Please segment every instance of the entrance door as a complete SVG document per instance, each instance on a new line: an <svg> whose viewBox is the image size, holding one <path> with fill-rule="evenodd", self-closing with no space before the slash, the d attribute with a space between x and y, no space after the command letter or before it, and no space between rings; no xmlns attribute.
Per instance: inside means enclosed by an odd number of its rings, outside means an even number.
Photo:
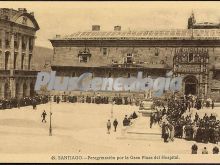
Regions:
<svg viewBox="0 0 220 165"><path fill-rule="evenodd" d="M189 77L185 79L185 94L188 95L188 94L197 95L197 85L198 83L196 78L194 77Z"/></svg>

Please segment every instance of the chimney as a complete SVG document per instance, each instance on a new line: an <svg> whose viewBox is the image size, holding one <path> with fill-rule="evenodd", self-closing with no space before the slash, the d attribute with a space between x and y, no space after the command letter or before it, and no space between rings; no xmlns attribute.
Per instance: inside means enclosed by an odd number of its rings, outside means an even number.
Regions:
<svg viewBox="0 0 220 165"><path fill-rule="evenodd" d="M61 35L57 34L56 33L56 38L61 38Z"/></svg>
<svg viewBox="0 0 220 165"><path fill-rule="evenodd" d="M114 26L114 31L121 31L121 26Z"/></svg>
<svg viewBox="0 0 220 165"><path fill-rule="evenodd" d="M92 31L100 31L100 25L92 25Z"/></svg>

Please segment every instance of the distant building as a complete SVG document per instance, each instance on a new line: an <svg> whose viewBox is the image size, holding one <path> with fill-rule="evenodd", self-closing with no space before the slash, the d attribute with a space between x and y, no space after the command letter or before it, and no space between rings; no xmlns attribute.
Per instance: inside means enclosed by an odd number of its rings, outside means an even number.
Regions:
<svg viewBox="0 0 220 165"><path fill-rule="evenodd" d="M219 96L220 92L220 29L197 29L193 30L189 29L137 31L122 31L120 26L114 27L114 31L101 31L99 26L96 25L94 29L94 25L91 31L85 32L76 32L67 36L62 36L58 35L54 38L50 40L54 48L54 53L51 66L52 70L56 71L58 76L79 76L83 73L88 72L92 72L95 77L126 77L137 76L138 71L142 71L144 77L149 76L153 78L161 76L165 76L167 71L173 71L174 76L183 76L183 83L181 91L186 94L192 94L197 95L201 98ZM122 95L133 95L129 92L109 92L99 91L98 94L109 95L114 95L118 93ZM195 23L193 15L189 22ZM137 93L137 95L143 95L143 93ZM86 96L89 92L85 93Z"/></svg>
<svg viewBox="0 0 220 165"><path fill-rule="evenodd" d="M20 8L17 10L5 8L0 8L0 98L22 97L34 95L34 87L37 71L33 71L33 50L36 36L35 35L36 31L40 29L37 22L35 19L33 12L28 13L25 8Z"/></svg>
<svg viewBox="0 0 220 165"><path fill-rule="evenodd" d="M196 24L196 20L193 11L192 13L188 20L188 29L220 29L220 23L205 22L197 23Z"/></svg>

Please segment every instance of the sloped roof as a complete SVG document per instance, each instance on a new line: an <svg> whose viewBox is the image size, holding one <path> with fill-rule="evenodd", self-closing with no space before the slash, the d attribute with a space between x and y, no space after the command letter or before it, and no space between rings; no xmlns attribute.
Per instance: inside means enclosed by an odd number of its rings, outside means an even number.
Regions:
<svg viewBox="0 0 220 165"><path fill-rule="evenodd" d="M138 31L97 31L81 32L77 32L70 35L62 36L58 36L50 40L136 40L164 40L169 39L173 40L184 39L192 39L192 35L194 39L220 39L220 29L174 29L172 30L158 30Z"/></svg>

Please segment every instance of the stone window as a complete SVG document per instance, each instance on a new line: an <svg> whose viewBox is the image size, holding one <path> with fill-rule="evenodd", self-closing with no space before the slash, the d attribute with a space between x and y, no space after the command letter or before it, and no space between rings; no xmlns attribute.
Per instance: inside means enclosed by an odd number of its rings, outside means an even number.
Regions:
<svg viewBox="0 0 220 165"><path fill-rule="evenodd" d="M103 48L102 50L103 56L107 56L107 48Z"/></svg>
<svg viewBox="0 0 220 165"><path fill-rule="evenodd" d="M127 54L126 62L129 64L131 64L133 61L133 55L130 53Z"/></svg>
<svg viewBox="0 0 220 165"><path fill-rule="evenodd" d="M89 50L90 49L86 49L86 47L84 51L79 51L78 58L79 58L79 62L82 63L87 63L89 60L91 56L91 54Z"/></svg>
<svg viewBox="0 0 220 165"><path fill-rule="evenodd" d="M88 57L86 56L79 56L79 62L82 63L87 63L88 61Z"/></svg>
<svg viewBox="0 0 220 165"><path fill-rule="evenodd" d="M155 49L155 56L159 56L159 49Z"/></svg>

